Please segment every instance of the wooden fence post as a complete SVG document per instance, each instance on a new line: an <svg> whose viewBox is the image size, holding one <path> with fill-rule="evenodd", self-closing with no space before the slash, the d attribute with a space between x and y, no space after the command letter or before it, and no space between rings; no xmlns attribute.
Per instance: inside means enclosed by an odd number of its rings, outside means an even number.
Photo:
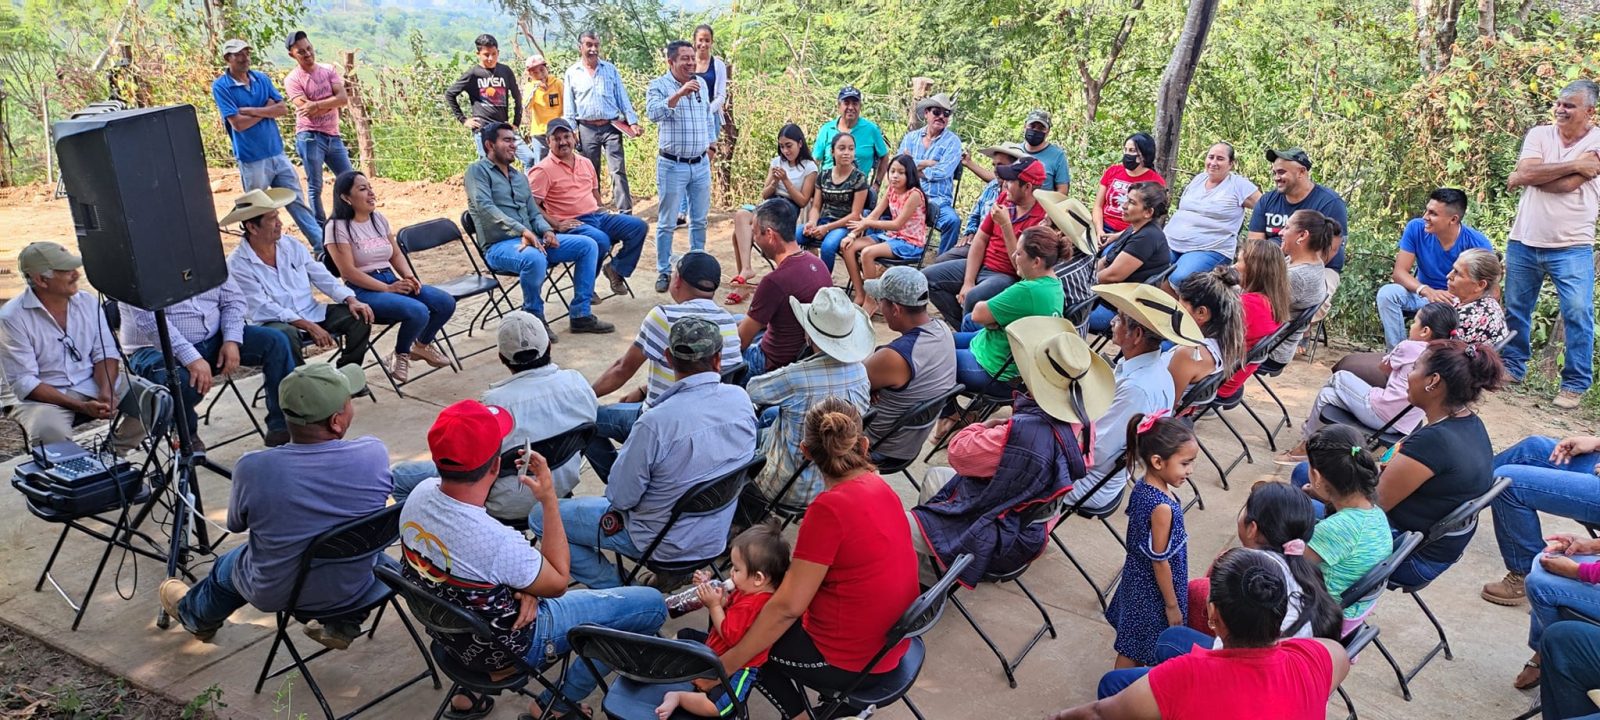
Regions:
<svg viewBox="0 0 1600 720"><path fill-rule="evenodd" d="M6 102L7 96L3 79L0 79L0 187L10 187L14 185L11 169L10 157L12 148L6 123Z"/></svg>
<svg viewBox="0 0 1600 720"><path fill-rule="evenodd" d="M934 94L935 81L927 77L920 76L910 79L911 101L907 111L907 132L917 130L925 124L925 120L917 111L917 107L921 101Z"/></svg>
<svg viewBox="0 0 1600 720"><path fill-rule="evenodd" d="M344 79L349 102L347 106L357 135L358 155L363 173L369 177L377 177L374 144L369 124L370 110L366 105L360 82L356 71L356 50L345 51Z"/></svg>

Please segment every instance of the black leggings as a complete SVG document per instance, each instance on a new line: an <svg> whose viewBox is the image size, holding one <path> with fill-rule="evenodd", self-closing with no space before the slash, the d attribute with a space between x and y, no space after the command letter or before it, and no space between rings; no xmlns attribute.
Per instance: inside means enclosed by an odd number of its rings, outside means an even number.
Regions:
<svg viewBox="0 0 1600 720"><path fill-rule="evenodd" d="M805 715L805 702L795 684L814 689L844 689L851 684L859 673L845 670L828 664L803 627L798 619L771 647L767 662L761 667L758 685L787 719ZM842 708L858 713L862 708Z"/></svg>

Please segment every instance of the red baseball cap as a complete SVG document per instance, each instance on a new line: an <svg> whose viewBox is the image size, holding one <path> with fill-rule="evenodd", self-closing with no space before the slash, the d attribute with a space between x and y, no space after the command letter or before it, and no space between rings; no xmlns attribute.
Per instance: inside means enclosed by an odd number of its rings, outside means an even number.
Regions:
<svg viewBox="0 0 1600 720"><path fill-rule="evenodd" d="M1009 165L1003 165L995 168L996 175L1005 180L1020 181L1026 184L1036 187L1042 186L1046 179L1046 172L1042 164L1034 157L1024 157Z"/></svg>
<svg viewBox="0 0 1600 720"><path fill-rule="evenodd" d="M495 406L487 406L475 400L462 400L442 410L428 433L428 444L436 466L441 469L455 471L471 471L483 466L499 453L502 442L513 428L514 422L508 410Z"/></svg>

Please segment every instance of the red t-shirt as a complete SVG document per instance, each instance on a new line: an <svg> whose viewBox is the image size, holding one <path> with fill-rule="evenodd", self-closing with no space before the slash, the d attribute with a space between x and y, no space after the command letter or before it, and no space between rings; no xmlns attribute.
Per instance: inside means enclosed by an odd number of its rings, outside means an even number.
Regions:
<svg viewBox="0 0 1600 720"><path fill-rule="evenodd" d="M1012 276L1018 276L1012 263L1003 238L993 222L992 216L986 214L980 224L979 231L988 237L983 263L983 267ZM1043 206L1036 202L1027 214L1020 216L1017 209L1003 194L997 201L997 205L1008 208L1008 213L1015 234L1020 238L1021 232L1044 221L1046 216Z"/></svg>
<svg viewBox="0 0 1600 720"><path fill-rule="evenodd" d="M768 592L748 594L735 590L730 594L724 607L724 619L720 630L714 629L709 633L706 644L716 654L721 655L736 645L748 631L768 601L773 597L773 593ZM746 663L744 667L759 667L764 664L768 656L767 648L763 650Z"/></svg>
<svg viewBox="0 0 1600 720"><path fill-rule="evenodd" d="M880 476L868 473L821 492L811 503L802 521L794 549L794 559L829 566L822 583L802 618L802 625L826 661L832 666L858 673L882 647L891 628L919 594L917 557L911 542L909 523L899 497ZM872 672L885 672L895 667L909 644L904 641L883 657Z"/></svg>
<svg viewBox="0 0 1600 720"><path fill-rule="evenodd" d="M791 363L805 346L806 338L803 329L793 314L789 298L794 297L805 303L810 303L820 288L833 286L833 279L825 264L817 256L804 252L797 252L783 259L777 268L763 277L754 294L748 316L766 326L760 347L766 358L765 371L769 372Z"/></svg>
<svg viewBox="0 0 1600 720"><path fill-rule="evenodd" d="M1214 650L1197 647L1188 654L1165 661L1150 670L1148 681L1162 720L1233 720L1239 718L1272 718L1276 720L1323 720L1332 686L1332 659L1327 649L1314 639L1289 639L1269 648L1231 649Z"/></svg>
<svg viewBox="0 0 1600 720"><path fill-rule="evenodd" d="M1163 186L1167 184L1163 177L1152 170L1148 170L1143 174L1133 178L1121 164L1117 163L1109 166L1100 179L1100 183L1105 189L1105 203L1102 209L1104 222L1113 232L1120 232L1126 228L1128 224L1123 218L1122 206L1129 187L1138 182L1155 182Z"/></svg>
<svg viewBox="0 0 1600 720"><path fill-rule="evenodd" d="M1270 301L1264 294L1251 292L1241 295L1244 326L1244 339L1246 352L1262 339L1276 331L1280 325L1274 317ZM1220 387L1218 397L1230 397L1245 383L1259 364L1251 364L1243 367Z"/></svg>

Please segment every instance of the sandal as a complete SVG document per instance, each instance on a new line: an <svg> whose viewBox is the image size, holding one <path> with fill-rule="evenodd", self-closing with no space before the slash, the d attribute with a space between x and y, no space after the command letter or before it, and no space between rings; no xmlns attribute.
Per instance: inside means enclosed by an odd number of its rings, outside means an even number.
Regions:
<svg viewBox="0 0 1600 720"><path fill-rule="evenodd" d="M463 689L458 694L472 700L472 705L466 710L457 710L452 703L443 716L447 720L478 720L487 716L492 712L495 704L494 698L488 695L478 695Z"/></svg>
<svg viewBox="0 0 1600 720"><path fill-rule="evenodd" d="M564 712L559 712L552 714L548 714L545 708L535 700L534 704L541 709L541 713L538 717L530 713L524 713L518 716L518 720L542 720L546 718L550 720L588 720L593 718L592 710L589 706L579 703L576 708L571 708Z"/></svg>
<svg viewBox="0 0 1600 720"><path fill-rule="evenodd" d="M1535 660L1529 660L1524 664L1523 669L1517 676L1513 683L1513 687L1518 690L1527 690L1538 686L1540 682L1540 663Z"/></svg>
<svg viewBox="0 0 1600 720"><path fill-rule="evenodd" d="M728 294L724 301L724 305L738 305L743 303L747 298L739 292L735 291Z"/></svg>

